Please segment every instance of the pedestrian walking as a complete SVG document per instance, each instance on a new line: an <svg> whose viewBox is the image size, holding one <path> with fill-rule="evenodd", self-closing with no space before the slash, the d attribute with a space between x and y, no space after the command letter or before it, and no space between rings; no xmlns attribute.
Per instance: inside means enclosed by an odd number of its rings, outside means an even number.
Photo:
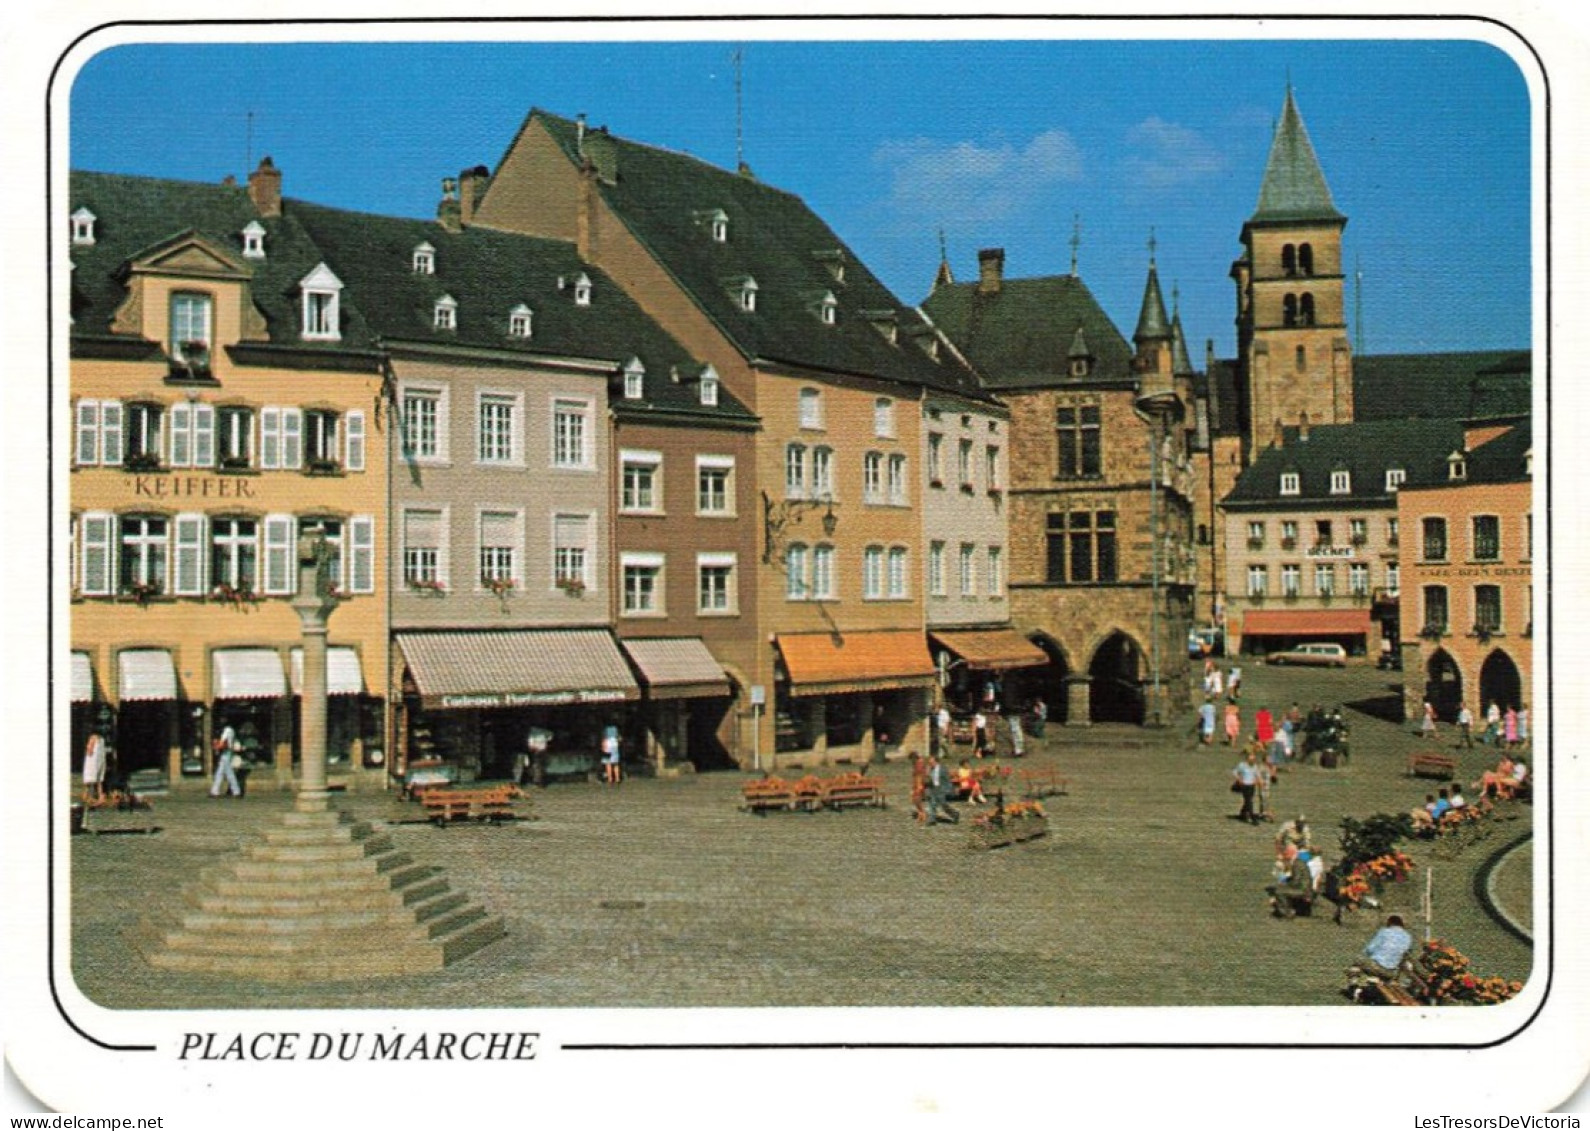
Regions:
<svg viewBox="0 0 1590 1131"><path fill-rule="evenodd" d="M974 756L981 758L990 750L990 743L987 716L984 709L979 709L974 716L973 722L974 732Z"/></svg>
<svg viewBox="0 0 1590 1131"><path fill-rule="evenodd" d="M1256 754L1250 751L1232 770L1232 791L1241 794L1242 804L1236 819L1256 825L1259 820L1255 812L1254 803L1261 772Z"/></svg>
<svg viewBox="0 0 1590 1131"><path fill-rule="evenodd" d="M1455 748L1473 749L1472 734L1473 715L1465 702L1460 707L1456 722L1459 734L1458 741Z"/></svg>
<svg viewBox="0 0 1590 1131"><path fill-rule="evenodd" d="M927 823L930 827L942 818L950 823L958 823L959 815L948 803L951 787L950 774L939 757L930 757L928 769L925 797L927 808Z"/></svg>
<svg viewBox="0 0 1590 1131"><path fill-rule="evenodd" d="M604 780L607 785L616 786L621 783L621 744L617 726L607 725L601 745Z"/></svg>
<svg viewBox="0 0 1590 1131"><path fill-rule="evenodd" d="M1437 737L1437 733L1435 712L1432 704L1427 699L1423 704L1420 738L1433 739Z"/></svg>
<svg viewBox="0 0 1590 1131"><path fill-rule="evenodd" d="M240 748L235 729L228 723L214 742L214 752L216 756L216 767L209 794L212 798L221 796L223 783L227 788L230 796L236 798L241 797L242 791L236 774L235 763Z"/></svg>
<svg viewBox="0 0 1590 1131"><path fill-rule="evenodd" d="M1033 718L1032 732L1035 738L1043 738L1048 715L1048 710L1044 699L1040 696L1034 700L1032 710Z"/></svg>
<svg viewBox="0 0 1590 1131"><path fill-rule="evenodd" d="M1231 701L1239 701L1242 678L1242 666L1234 664L1229 671L1228 682L1228 693Z"/></svg>
<svg viewBox="0 0 1590 1131"><path fill-rule="evenodd" d="M1020 715L1012 712L1008 719L1008 724L1013 757L1024 757L1024 733Z"/></svg>
<svg viewBox="0 0 1590 1131"><path fill-rule="evenodd" d="M85 748L82 772L84 799L99 800L104 797L104 783L107 767L107 752L105 738L96 730L89 735Z"/></svg>
<svg viewBox="0 0 1590 1131"><path fill-rule="evenodd" d="M1215 729L1216 713L1213 700L1207 697L1199 709L1199 732L1201 745L1211 745Z"/></svg>
<svg viewBox="0 0 1590 1131"><path fill-rule="evenodd" d="M1515 749L1519 744L1518 718L1517 711L1510 705L1504 714L1504 736L1507 750Z"/></svg>
<svg viewBox="0 0 1590 1131"><path fill-rule="evenodd" d="M1235 746L1240 736L1241 730L1241 720L1240 709L1236 702L1232 701L1226 705L1224 723L1227 746Z"/></svg>

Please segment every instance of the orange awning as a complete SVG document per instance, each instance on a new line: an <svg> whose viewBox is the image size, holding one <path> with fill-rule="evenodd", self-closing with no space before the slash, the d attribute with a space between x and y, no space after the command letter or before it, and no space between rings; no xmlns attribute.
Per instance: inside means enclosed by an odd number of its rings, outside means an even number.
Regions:
<svg viewBox="0 0 1590 1131"><path fill-rule="evenodd" d="M922 633L911 631L868 632L779 635L776 641L788 675L791 695L800 696L931 686L936 674Z"/></svg>
<svg viewBox="0 0 1590 1131"><path fill-rule="evenodd" d="M959 657L972 669L1001 670L1045 665L1050 660L1044 652L1017 632L1009 629L943 631L930 633L930 638Z"/></svg>
<svg viewBox="0 0 1590 1131"><path fill-rule="evenodd" d="M1328 610L1266 610L1249 610L1243 614L1243 636L1344 636L1367 635L1371 629L1371 618L1368 609Z"/></svg>

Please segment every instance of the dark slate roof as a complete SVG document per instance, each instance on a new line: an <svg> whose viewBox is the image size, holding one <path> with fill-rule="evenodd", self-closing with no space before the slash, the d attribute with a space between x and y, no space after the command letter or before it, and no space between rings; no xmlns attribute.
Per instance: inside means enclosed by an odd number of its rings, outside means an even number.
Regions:
<svg viewBox="0 0 1590 1131"><path fill-rule="evenodd" d="M1358 356L1354 358L1354 418L1359 421L1419 418L1487 418L1525 415L1531 411L1532 352L1528 351L1483 351L1473 352Z"/></svg>
<svg viewBox="0 0 1590 1131"><path fill-rule="evenodd" d="M576 358L622 364L637 356L647 371L645 400L623 402L623 408L637 412L669 410L716 418L752 418L746 407L720 385L718 407L702 406L694 378L704 368L606 275L580 259L573 243L472 227L454 232L433 221L389 217L329 208L294 200L284 206L324 251L329 266L345 283L344 301L355 303L384 343L484 349L525 358ZM532 334L528 339L509 335L509 312L522 303L532 311ZM434 324L435 302L446 294L457 302L455 330L437 329ZM424 242L434 248L434 274L412 271L413 250ZM592 282L590 305L576 305L573 284L582 274Z"/></svg>
<svg viewBox="0 0 1590 1131"><path fill-rule="evenodd" d="M1496 483L1519 482L1531 478L1526 472L1526 455L1532 448L1532 426L1528 419L1498 437L1476 448L1468 454L1466 481L1470 483Z"/></svg>
<svg viewBox="0 0 1590 1131"><path fill-rule="evenodd" d="M85 207L97 216L93 246L74 245L69 248L73 269L73 337L132 340L128 335L110 335L110 321L128 293L122 277L125 265L187 231L227 248L252 270L251 297L267 322L271 343L300 346L299 283L324 259L319 249L291 216L260 217L244 187L77 171L70 174L70 211ZM370 346L370 332L356 312L344 307L341 344L315 343L315 349L360 349ZM241 260L241 231L253 220L265 228L265 259Z"/></svg>
<svg viewBox="0 0 1590 1131"><path fill-rule="evenodd" d="M1076 381L1068 376L1068 356L1080 329L1095 360L1091 377L1080 379L1082 383L1132 380L1133 348L1109 319L1080 278L1070 275L1004 279L998 292L983 293L976 282L936 287L922 307L981 373L992 389L1017 389L1047 387Z"/></svg>
<svg viewBox="0 0 1590 1131"><path fill-rule="evenodd" d="M1209 423L1213 435L1228 436L1241 436L1241 428L1237 388L1237 363L1230 358L1214 361L1212 371L1195 377L1195 395L1207 397L1213 392L1213 398L1216 404L1216 413Z"/></svg>
<svg viewBox="0 0 1590 1131"><path fill-rule="evenodd" d="M610 207L745 357L832 372L875 377L990 400L974 373L947 350L935 362L916 340L931 331L916 311L901 302L798 196L684 154L619 138L603 128L585 133L585 153L600 170L599 188ZM535 108L525 126L539 122L572 161L580 163L575 122ZM750 276L759 286L755 312L742 311L732 281ZM862 314L892 312L899 331L894 343ZM726 243L713 241L705 216L720 209L729 223ZM830 291L839 304L836 324L822 324L818 303ZM843 282L837 281L826 264L834 252L843 258Z"/></svg>
<svg viewBox="0 0 1590 1131"><path fill-rule="evenodd" d="M1288 86L1281 119L1274 134L1256 211L1249 222L1289 222L1313 220L1340 221L1345 219L1335 207L1322 170L1296 105L1292 92Z"/></svg>
<svg viewBox="0 0 1590 1131"><path fill-rule="evenodd" d="M1396 495L1385 491L1386 471L1402 467L1408 488L1434 486L1447 481L1447 456L1463 447L1463 426L1458 420L1368 421L1363 423L1311 426L1307 440L1301 439L1297 426L1283 429L1284 446L1261 449L1250 466L1242 472L1223 504L1236 507L1274 505L1301 508L1324 504L1392 502ZM1331 473L1341 468L1351 472L1351 493L1347 496L1330 494ZM1299 495L1280 495L1281 474L1295 471L1301 476Z"/></svg>

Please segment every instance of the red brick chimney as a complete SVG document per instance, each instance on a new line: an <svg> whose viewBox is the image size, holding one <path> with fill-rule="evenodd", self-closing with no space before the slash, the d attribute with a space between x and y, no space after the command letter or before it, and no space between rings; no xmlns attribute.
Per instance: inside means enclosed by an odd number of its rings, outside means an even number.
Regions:
<svg viewBox="0 0 1590 1131"><path fill-rule="evenodd" d="M997 294L1002 288L1003 269L1005 253L1003 248L982 249L978 252L979 266L979 278L978 289L979 293Z"/></svg>
<svg viewBox="0 0 1590 1131"><path fill-rule="evenodd" d="M1274 426L1273 447L1279 449L1284 447L1284 428L1280 418L1276 418Z"/></svg>
<svg viewBox="0 0 1590 1131"><path fill-rule="evenodd" d="M484 164L460 172L459 181L460 222L467 227L472 221L474 213L490 182L489 170Z"/></svg>
<svg viewBox="0 0 1590 1131"><path fill-rule="evenodd" d="M1309 429L1310 425L1307 411L1300 413L1299 426L1299 440L1303 442L1307 442L1309 438Z"/></svg>
<svg viewBox="0 0 1590 1131"><path fill-rule="evenodd" d="M269 155L263 157L257 169L248 175L248 193L259 215L263 217L280 217L282 210L282 196L281 192L282 174L275 167Z"/></svg>

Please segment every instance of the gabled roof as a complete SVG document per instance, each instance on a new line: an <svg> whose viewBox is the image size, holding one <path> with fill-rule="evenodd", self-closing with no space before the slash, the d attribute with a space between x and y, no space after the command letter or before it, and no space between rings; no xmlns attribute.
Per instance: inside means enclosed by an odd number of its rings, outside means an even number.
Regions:
<svg viewBox="0 0 1590 1131"><path fill-rule="evenodd" d="M362 313L383 344L489 350L526 359L557 358L600 361L618 367L637 357L646 368L646 398L626 403L632 410L667 407L713 417L751 417L742 403L720 388L718 406L700 406L695 385L671 379L673 374L699 375L702 366L608 277L579 257L573 243L472 227L454 232L435 221L378 216L289 200L285 206L323 250L328 264L347 285L345 295ZM532 332L528 338L510 334L510 313L522 304L532 313ZM435 327L435 304L449 296L456 304L456 322L452 330ZM423 274L412 269L412 251L423 242L434 248L434 271ZM589 306L575 303L574 283L588 279L592 294Z"/></svg>
<svg viewBox="0 0 1590 1131"><path fill-rule="evenodd" d="M1281 118L1274 134L1256 211L1248 222L1324 220L1345 222L1345 217L1335 208L1322 170L1296 105L1291 89L1288 85Z"/></svg>
<svg viewBox="0 0 1590 1131"><path fill-rule="evenodd" d="M1524 415L1531 411L1532 352L1528 351L1481 351L1473 352L1356 356L1353 361L1354 415L1358 421L1418 418L1485 418Z"/></svg>
<svg viewBox="0 0 1590 1131"><path fill-rule="evenodd" d="M991 389L1022 389L1106 381L1131 381L1133 350L1077 275L1059 275L1029 278L1004 279L996 292L981 291L977 282L937 286L922 307L977 368ZM1079 379L1069 377L1068 359L1080 332L1094 361L1090 377Z"/></svg>
<svg viewBox="0 0 1590 1131"><path fill-rule="evenodd" d="M283 345L300 343L299 284L324 258L317 247L291 216L260 217L244 187L77 171L69 177L71 208L87 207L97 218L94 244L69 247L73 270L73 336L78 339L139 341L131 335L111 333L112 318L127 296L125 272L135 260L181 244L187 236L218 247L237 259L227 267L249 275L251 300L263 316L271 342ZM345 310L340 343L317 343L317 348L359 349L369 347L369 332L355 312ZM265 227L264 259L242 259L242 232L252 221Z"/></svg>
<svg viewBox="0 0 1590 1131"><path fill-rule="evenodd" d="M1361 423L1311 426L1305 441L1297 427L1283 428L1283 446L1262 448L1223 501L1225 506L1280 504L1299 509L1320 505L1340 505L1345 502L1390 504L1396 492L1386 492L1386 472L1397 467L1405 472L1404 487L1413 488L1433 486L1447 481L1446 456L1463 447L1463 426L1458 420L1369 421ZM1351 472L1350 494L1331 494L1331 474L1339 469ZM1280 492L1281 475L1292 471L1300 476L1300 493L1283 496Z"/></svg>
<svg viewBox="0 0 1590 1131"><path fill-rule="evenodd" d="M591 160L603 199L733 345L748 359L885 379L988 399L974 373L947 350L936 361L916 343L921 316L897 298L798 196L687 155L623 139L602 129L584 131L574 122L535 108L525 126L539 123L575 165ZM760 287L754 313L745 311L722 279L753 276ZM893 343L860 315L860 311L897 310L900 333ZM727 218L727 238L719 243L698 217L721 210ZM821 304L830 292L839 303L834 325L821 322Z"/></svg>

